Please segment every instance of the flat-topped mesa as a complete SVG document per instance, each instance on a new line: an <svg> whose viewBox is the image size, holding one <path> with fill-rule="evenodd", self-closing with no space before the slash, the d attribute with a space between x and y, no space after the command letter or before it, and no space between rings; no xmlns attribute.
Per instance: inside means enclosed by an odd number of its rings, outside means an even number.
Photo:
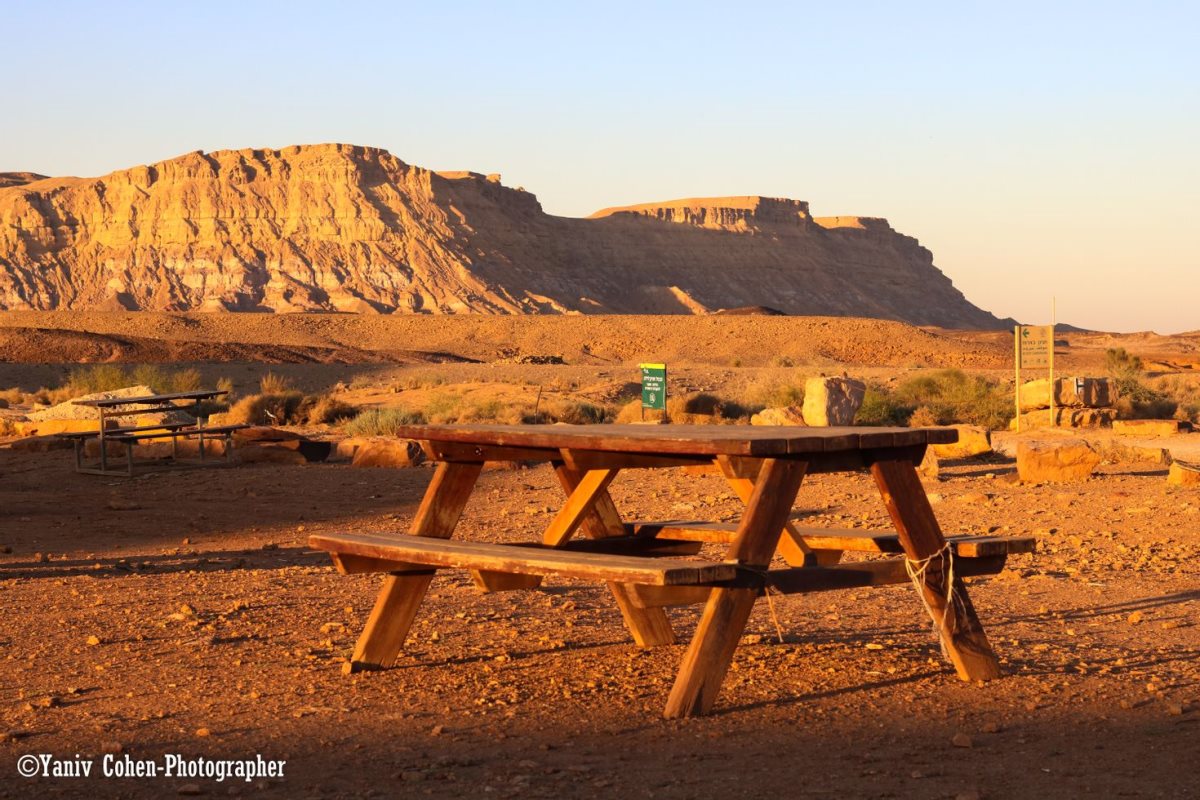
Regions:
<svg viewBox="0 0 1200 800"><path fill-rule="evenodd" d="M590 219L628 215L648 217L662 221L726 230L751 230L763 225L807 225L810 220L808 202L784 198L771 198L759 196L732 196L734 197L692 198L602 209L590 215Z"/></svg>
<svg viewBox="0 0 1200 800"><path fill-rule="evenodd" d="M0 172L0 188L15 186L19 186L46 179L46 176L30 172Z"/></svg>
<svg viewBox="0 0 1200 800"><path fill-rule="evenodd" d="M995 328L1003 323L969 303L935 266L928 250L879 221L855 218L832 225L813 223L807 202L754 196L683 200L608 209L586 220L548 215L531 192L502 185L499 174L438 172L410 165L380 148L335 144L198 152L93 178L18 176L0 190L0 309L87 309L462 314L666 313L701 314L717 309L765 306L790 314L878 317L948 327Z"/></svg>

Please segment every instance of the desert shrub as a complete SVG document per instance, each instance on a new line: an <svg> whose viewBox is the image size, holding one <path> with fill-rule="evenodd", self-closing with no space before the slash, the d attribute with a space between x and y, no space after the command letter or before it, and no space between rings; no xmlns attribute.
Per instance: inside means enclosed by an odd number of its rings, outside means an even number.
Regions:
<svg viewBox="0 0 1200 800"><path fill-rule="evenodd" d="M0 391L0 399L2 399L9 405L15 405L24 402L26 395L20 388L15 387Z"/></svg>
<svg viewBox="0 0 1200 800"><path fill-rule="evenodd" d="M855 424L867 426L899 426L908 425L914 412L913 407L902 404L886 386L876 383L868 383L865 390L863 402L855 417Z"/></svg>
<svg viewBox="0 0 1200 800"><path fill-rule="evenodd" d="M772 361L773 366L784 368L791 368L795 366L794 361L789 357L785 355L780 355L773 358Z"/></svg>
<svg viewBox="0 0 1200 800"><path fill-rule="evenodd" d="M121 366L113 364L97 364L84 367L78 367L71 370L68 375L67 382L62 388L72 393L70 397L119 389L130 385L130 378Z"/></svg>
<svg viewBox="0 0 1200 800"><path fill-rule="evenodd" d="M17 435L17 429L15 425L10 419L0 418L0 437L5 437Z"/></svg>
<svg viewBox="0 0 1200 800"><path fill-rule="evenodd" d="M758 410L769 407L799 406L803 404L805 390L803 384L798 384L787 381L761 379L748 386L744 395L745 401L744 405L748 408Z"/></svg>
<svg viewBox="0 0 1200 800"><path fill-rule="evenodd" d="M46 390L49 402L61 402L86 394L111 391L131 386L145 385L157 393L170 393L192 391L202 388L202 380L199 371L193 368L181 369L169 369L158 365L142 364L129 369L113 364L98 364L73 369L68 375L66 383L57 390Z"/></svg>
<svg viewBox="0 0 1200 800"><path fill-rule="evenodd" d="M171 393L193 391L200 389L202 385L201 377L199 371L192 368L177 370L167 369L157 365L138 365L128 374L125 385L143 385L151 387L156 393Z"/></svg>
<svg viewBox="0 0 1200 800"><path fill-rule="evenodd" d="M445 377L423 372L419 372L404 376L399 385L406 389L418 389L444 385L446 381Z"/></svg>
<svg viewBox="0 0 1200 800"><path fill-rule="evenodd" d="M307 423L311 425L322 424L332 424L355 417L359 412L358 408L329 395L319 397L308 411L306 417Z"/></svg>
<svg viewBox="0 0 1200 800"><path fill-rule="evenodd" d="M913 414L919 409L924 409L919 419L922 425L944 425L958 423L969 423L995 430L1005 428L1016 413L1008 393L998 383L979 376L969 376L958 369L946 369L908 379L898 386L894 395L899 404L913 409Z"/></svg>
<svg viewBox="0 0 1200 800"><path fill-rule="evenodd" d="M352 436L395 436L399 427L403 425L425 424L427 418L420 412L397 407L387 407L364 410L344 425L345 432Z"/></svg>
<svg viewBox="0 0 1200 800"><path fill-rule="evenodd" d="M306 398L300 391L289 391L284 393L247 395L230 407L228 421L235 424L272 425L301 424L307 416L308 409L316 403L311 403L304 407Z"/></svg>
<svg viewBox="0 0 1200 800"><path fill-rule="evenodd" d="M283 395L291 391L293 387L292 381L285 376L278 375L272 372L267 372L260 380L260 393L263 395Z"/></svg>
<svg viewBox="0 0 1200 800"><path fill-rule="evenodd" d="M1176 404L1175 417L1182 420L1200 423L1200 378L1194 378L1190 380L1177 376L1171 376L1160 379L1153 387Z"/></svg>
<svg viewBox="0 0 1200 800"><path fill-rule="evenodd" d="M545 421L572 424L601 424L611 422L615 415L612 408L582 401L567 400L551 403L540 416L545 416Z"/></svg>
<svg viewBox="0 0 1200 800"><path fill-rule="evenodd" d="M1116 388L1118 397L1116 404L1119 418L1168 418L1174 416L1180 403L1159 389L1149 385L1144 381L1145 373L1143 362L1138 356L1129 353L1123 348L1109 348L1105 355L1106 369Z"/></svg>

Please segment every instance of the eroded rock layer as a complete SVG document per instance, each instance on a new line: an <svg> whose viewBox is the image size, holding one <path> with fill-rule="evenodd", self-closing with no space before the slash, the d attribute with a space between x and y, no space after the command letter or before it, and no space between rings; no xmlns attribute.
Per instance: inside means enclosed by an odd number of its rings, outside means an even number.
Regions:
<svg viewBox="0 0 1200 800"><path fill-rule="evenodd" d="M952 327L991 328L1002 322L970 303L933 264L931 253L881 220L852 217L813 218L802 201L754 197L700 199L608 209L585 219L548 216L531 193L502 186L498 177L467 172L439 173L406 164L382 149L328 143L271 150L200 152L91 179L47 178L24 172L0 184L0 309L339 311L370 313L703 313L729 307L764 306L790 313L876 317Z"/></svg>

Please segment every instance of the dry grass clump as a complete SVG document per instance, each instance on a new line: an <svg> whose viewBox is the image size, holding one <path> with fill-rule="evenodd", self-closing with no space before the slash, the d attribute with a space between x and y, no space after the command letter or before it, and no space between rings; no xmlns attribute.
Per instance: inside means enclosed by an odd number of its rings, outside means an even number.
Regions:
<svg viewBox="0 0 1200 800"><path fill-rule="evenodd" d="M298 412L305 396L299 392L281 393L248 395L237 401L228 412L227 421L233 424L270 425L299 424Z"/></svg>
<svg viewBox="0 0 1200 800"><path fill-rule="evenodd" d="M775 408L791 406L802 406L804 399L805 391L803 382L799 383L784 380L763 378L751 383L744 392L744 404L747 409L756 412L766 408Z"/></svg>
<svg viewBox="0 0 1200 800"><path fill-rule="evenodd" d="M1200 423L1200 377L1167 376L1156 380L1152 384L1152 389L1160 393L1176 404L1174 418L1195 423Z"/></svg>
<svg viewBox="0 0 1200 800"><path fill-rule="evenodd" d="M332 424L351 419L359 414L358 408L330 395L324 395L317 398L308 410L306 417L307 423L311 425L326 424Z"/></svg>
<svg viewBox="0 0 1200 800"><path fill-rule="evenodd" d="M344 429L347 434L353 436L395 436L399 427L403 425L425 424L427 418L420 412L397 407L388 407L364 410L345 424Z"/></svg>
<svg viewBox="0 0 1200 800"><path fill-rule="evenodd" d="M624 424L662 419L669 424L732 424L746 420L752 411L736 401L726 400L709 393L695 393L679 397L668 397L665 412L650 409L642 410L640 397L630 401L621 408L614 419L617 424Z"/></svg>
<svg viewBox="0 0 1200 800"><path fill-rule="evenodd" d="M997 382L978 376L969 376L958 369L944 369L910 378L899 385L889 399L894 403L893 416L903 417L903 409L908 409L907 423L914 426L943 425L962 423L978 425L993 430L1004 429L1016 414L1010 393Z"/></svg>
<svg viewBox="0 0 1200 800"><path fill-rule="evenodd" d="M260 380L260 393L263 395L283 395L291 393L294 389L292 381L286 377L278 375L272 372L267 372Z"/></svg>
<svg viewBox="0 0 1200 800"><path fill-rule="evenodd" d="M613 422L616 415L615 410L610 406L575 400L555 400L547 403L536 412L522 415L520 422L524 424L545 424L560 423L576 425L593 424L604 424Z"/></svg>

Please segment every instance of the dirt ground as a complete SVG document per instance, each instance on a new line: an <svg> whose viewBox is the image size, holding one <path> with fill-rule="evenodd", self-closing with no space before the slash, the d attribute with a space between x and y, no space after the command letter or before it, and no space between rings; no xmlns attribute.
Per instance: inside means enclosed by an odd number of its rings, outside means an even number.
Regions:
<svg viewBox="0 0 1200 800"><path fill-rule="evenodd" d="M1200 566L1200 490L1168 487L1161 467L1110 465L1086 484L1032 487L1013 482L1013 465L1001 457L947 464L928 488L946 531L1036 535L1039 553L1013 557L1000 577L970 579L972 596L1008 675L984 686L961 683L943 660L914 592L907 585L760 600L712 717L665 722L660 715L685 645L645 651L633 646L604 587L555 581L536 591L479 595L464 574L437 577L396 668L348 677L340 672L374 600L380 576L342 577L304 542L314 532L404 530L432 473L429 469L356 469L336 463L293 467L269 465L153 473L130 480L75 475L69 452L23 454L0 450L0 597L6 612L0 630L0 797L114 796L431 797L1200 797ZM166 755L287 760L283 778L266 780L20 778L13 765L31 752L101 759L105 753L160 760ZM485 471L456 536L490 541L534 539L562 498L552 472L541 468ZM627 518L736 519L740 505L718 478L642 471L620 475L612 494ZM888 528L877 493L866 474L809 477L796 504L813 525ZM697 608L670 612L682 642L690 638Z"/></svg>

